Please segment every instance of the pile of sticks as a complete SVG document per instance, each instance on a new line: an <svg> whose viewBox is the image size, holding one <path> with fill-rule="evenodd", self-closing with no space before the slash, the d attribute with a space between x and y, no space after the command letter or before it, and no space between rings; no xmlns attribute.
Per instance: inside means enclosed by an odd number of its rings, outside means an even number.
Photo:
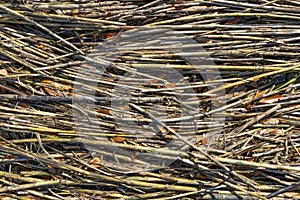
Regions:
<svg viewBox="0 0 300 200"><path fill-rule="evenodd" d="M247 1L211 0L179 0L163 1L127 0L113 1L71 0L55 1L19 0L11 1L5 0L0 3L0 173L0 196L15 199L224 199L300 199L300 133L299 129L300 109L299 99L300 95L300 64L299 59L300 3L296 1L263 0Z"/></svg>

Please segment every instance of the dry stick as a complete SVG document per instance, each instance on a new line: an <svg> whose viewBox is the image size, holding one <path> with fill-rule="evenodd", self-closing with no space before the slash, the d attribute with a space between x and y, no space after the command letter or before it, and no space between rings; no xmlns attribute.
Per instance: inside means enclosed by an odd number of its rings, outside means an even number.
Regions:
<svg viewBox="0 0 300 200"><path fill-rule="evenodd" d="M229 181L224 180L217 178L214 179L220 183L223 183L228 186L235 189L243 192L247 194L249 194L253 196L258 197L258 198L266 200L267 199L259 194L257 193L259 192L251 192L246 190L248 189L245 189L242 187L229 182Z"/></svg>
<svg viewBox="0 0 300 200"><path fill-rule="evenodd" d="M221 87L211 90L205 93L208 93L206 94L216 93L224 90L227 89L244 84L251 81L255 82L264 77L265 77L277 74L288 71L292 70L299 67L300 65L300 64L297 64L297 65L283 69L277 70L278 71L273 71L258 75L251 77L241 81L233 82L235 83L230 83Z"/></svg>
<svg viewBox="0 0 300 200"><path fill-rule="evenodd" d="M239 160L227 158L216 157L217 160L221 162L230 164L231 165L233 164L241 166L246 166L250 167L261 168L281 170L286 170L300 172L300 167L296 166L286 166L282 165L268 164L252 162L252 161Z"/></svg>
<svg viewBox="0 0 300 200"><path fill-rule="evenodd" d="M44 147L41 140L40 133L38 132L33 133L36 135L38 142L41 148L46 154L48 156L50 156L48 157L54 160L54 158L52 158L52 157Z"/></svg>
<svg viewBox="0 0 300 200"><path fill-rule="evenodd" d="M0 171L0 177L3 177L16 180L24 182L36 183L37 182L43 182L43 180L42 179L27 177L23 177L18 174L11 173L11 172Z"/></svg>
<svg viewBox="0 0 300 200"><path fill-rule="evenodd" d="M190 70L192 69L201 71L198 69L213 69L226 70L230 70L239 71L237 70L246 71L256 71L260 70L265 71L270 71L286 69L287 68L283 68L288 64L275 65L261 66L245 66L223 65L189 65L169 64L154 64L156 63L150 64L140 64L132 63L129 65L135 68L160 68L162 67L174 69L179 69ZM296 68L292 70L295 71L300 71L300 68Z"/></svg>
<svg viewBox="0 0 300 200"><path fill-rule="evenodd" d="M60 40L64 43L72 48L81 54L84 55L84 52L79 49L71 43L67 41L55 33L38 23L19 13L6 7L5 6L0 4L0 9L5 10L5 11L23 19L28 22L32 24L33 24L54 37Z"/></svg>
<svg viewBox="0 0 300 200"><path fill-rule="evenodd" d="M166 100L172 100L166 97L136 97L129 98L123 97L125 98L117 97L97 97L77 96L73 97L57 96L53 96L43 95L45 96L37 95L29 95L23 96L25 95L5 94L0 94L0 100L19 101L23 101L40 102L44 101L49 102L79 102L92 103L99 102L103 103L112 102L133 101L137 101L141 103L146 102L161 102L165 99Z"/></svg>
<svg viewBox="0 0 300 200"><path fill-rule="evenodd" d="M75 61L73 62L63 63L50 66L40 67L39 68L35 68L34 71L49 70L60 68L63 68L71 66L83 64L83 61Z"/></svg>
<svg viewBox="0 0 300 200"><path fill-rule="evenodd" d="M174 19L170 19L163 21L155 22L147 26L152 26L163 25L178 22L183 22L193 20L200 20L217 17L247 17L251 16L262 17L279 18L284 18L288 17L292 19L299 20L300 20L300 17L294 16L289 16L276 14L266 13L240 13L237 12L233 13L226 13L208 14L204 14L206 15L201 14L197 14L185 16L178 18Z"/></svg>
<svg viewBox="0 0 300 200"><path fill-rule="evenodd" d="M269 6L267 5L272 4L278 1L279 0L272 0L274 1L267 2L263 4L262 4L258 7L265 6ZM248 8L243 11L244 12L248 12L256 8L254 7L250 7L252 8Z"/></svg>
<svg viewBox="0 0 300 200"><path fill-rule="evenodd" d="M233 134L238 134L244 130L248 127L259 121L272 113L281 108L281 104L277 104L276 106L261 114L253 118L249 121L244 124L244 125L237 128L232 131Z"/></svg>
<svg viewBox="0 0 300 200"><path fill-rule="evenodd" d="M199 148L185 139L183 138L176 132L158 119L150 113L148 112L144 109L134 104L130 103L129 105L137 110L142 113L148 115L151 119L155 121L161 126L168 130L169 132L173 134L180 140L194 149L198 151L206 157L216 163L217 165L225 170L232 175L236 177L240 180L247 185L250 185L251 187L256 189L256 188L251 182L248 178L242 176L231 170L216 159L212 156L207 153L200 148Z"/></svg>
<svg viewBox="0 0 300 200"><path fill-rule="evenodd" d="M290 13L298 13L300 12L298 8L297 7L291 8L286 8L282 6L283 7L270 6L263 4L246 3L234 1L222 0L213 0L213 2L225 4L225 3L230 5L237 6L241 6L248 7L253 9L258 8L256 9L261 9L273 11L280 11Z"/></svg>
<svg viewBox="0 0 300 200"><path fill-rule="evenodd" d="M263 170L255 170L260 174L261 174L265 177L271 180L275 181L284 186L290 186L290 182L283 181L278 178L274 177L277 175L269 175L263 172Z"/></svg>
<svg viewBox="0 0 300 200"><path fill-rule="evenodd" d="M98 190L94 189L84 189L72 188L72 191L77 192L83 193L90 194L94 196L101 196L101 198L105 198L104 197L108 198L108 197L112 198L116 198L125 200L124 195L118 193L114 193L110 191L109 192L107 191L101 190L102 188ZM169 193L174 193L172 192L171 192Z"/></svg>
<svg viewBox="0 0 300 200"><path fill-rule="evenodd" d="M25 96L27 94L25 93L24 93L13 88L11 88L0 83L0 88L5 90L8 91L12 92L21 96Z"/></svg>
<svg viewBox="0 0 300 200"><path fill-rule="evenodd" d="M1 52L1 54L2 54L7 57L15 61L16 62L20 63L20 64L25 66L33 70L34 70L34 66L33 65L29 63L24 60L20 59L17 55L15 55L12 53L3 49L4 48L0 48Z"/></svg>
<svg viewBox="0 0 300 200"><path fill-rule="evenodd" d="M190 192L179 194L174 196L159 198L162 200L178 199L181 198L189 196L194 195L201 193L205 193L206 191L206 189L203 189L199 190L195 192ZM155 199L158 200L160 199ZM201 196L200 194L199 196Z"/></svg>
<svg viewBox="0 0 300 200"><path fill-rule="evenodd" d="M117 25L123 26L127 25L124 23L113 21L104 20L98 19L88 18L80 17L68 16L64 15L50 14L46 14L38 13L40 14L31 13L27 13L35 17L40 17L51 18L49 17L60 19L65 19L67 21L80 21L93 23L97 24L98 23L108 24L113 25Z"/></svg>
<svg viewBox="0 0 300 200"><path fill-rule="evenodd" d="M300 181L297 182L291 185L277 191L273 193L268 195L267 198L268 199L272 198L289 190L300 185Z"/></svg>
<svg viewBox="0 0 300 200"><path fill-rule="evenodd" d="M154 177L163 179L164 180L175 182L180 184L181 182L181 184L196 185L200 185L199 181L197 180L189 180L189 179L173 177L168 175L152 173L153 172L143 172L143 175L146 175Z"/></svg>
<svg viewBox="0 0 300 200"><path fill-rule="evenodd" d="M192 192L193 191L197 191L197 188L195 187L184 186L178 185L167 185L163 184L151 183L142 181L126 180L125 178L125 182L130 185L134 185L148 187L152 188L165 190L172 191L184 191L188 192L188 191Z"/></svg>
<svg viewBox="0 0 300 200"><path fill-rule="evenodd" d="M62 199L60 198L59 198L52 196L47 195L41 192L39 192L32 190L27 190L25 191L31 194L42 198L43 199L58 200Z"/></svg>
<svg viewBox="0 0 300 200"><path fill-rule="evenodd" d="M121 200L138 200L147 199L158 200L158 199L154 197L160 197L164 195L165 196L169 195L174 194L174 192L160 191L161 192L157 192L149 193L150 192L143 194L136 194L121 198L123 199Z"/></svg>
<svg viewBox="0 0 300 200"><path fill-rule="evenodd" d="M44 199L59 200L58 198L47 195L40 192L39 192L32 190L26 190L23 192L27 192L31 194L35 195ZM1 182L7 185L12 185L17 186L17 184L13 183L11 182L13 181L9 181L4 179L0 179L0 183Z"/></svg>
<svg viewBox="0 0 300 200"><path fill-rule="evenodd" d="M299 151L292 140L291 135L290 133L289 135L289 139L291 144L293 148L297 153L300 157L300 152ZM292 126L293 128L295 127L293 126Z"/></svg>
<svg viewBox="0 0 300 200"><path fill-rule="evenodd" d="M7 186L0 189L0 193L8 192L13 191L23 190L31 188L46 186L56 185L63 184L71 184L74 182L70 181L55 180L53 181L43 181L35 183L31 183L15 186Z"/></svg>
<svg viewBox="0 0 300 200"><path fill-rule="evenodd" d="M107 1L96 3L91 3L85 4L85 2L90 2L88 1L84 1L80 0L78 1L73 1L74 3L68 3L61 2L62 4L47 3L43 3L33 4L34 5L30 6L32 4L23 5L27 10L29 9L33 9L38 11L42 11L47 10L45 11L60 10L66 10L81 9L86 8L84 9L91 8L96 8L106 6L110 6L118 2L116 1ZM19 6L21 6L20 4Z"/></svg>

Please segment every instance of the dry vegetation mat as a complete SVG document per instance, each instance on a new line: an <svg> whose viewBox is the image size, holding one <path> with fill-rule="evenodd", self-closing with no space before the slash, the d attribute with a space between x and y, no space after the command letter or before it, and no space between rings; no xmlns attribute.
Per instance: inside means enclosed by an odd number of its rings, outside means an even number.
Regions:
<svg viewBox="0 0 300 200"><path fill-rule="evenodd" d="M2 0L0 4L0 185L0 196L9 199L216 199L300 199L300 89L300 51L300 2L296 0L253 0L249 1L209 0L175 0L167 1L125 0L115 1L83 0Z"/></svg>

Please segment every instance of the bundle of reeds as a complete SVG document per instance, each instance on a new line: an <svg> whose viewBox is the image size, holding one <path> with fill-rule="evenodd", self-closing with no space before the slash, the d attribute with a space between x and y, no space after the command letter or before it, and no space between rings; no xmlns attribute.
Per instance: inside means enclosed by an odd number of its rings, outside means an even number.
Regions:
<svg viewBox="0 0 300 200"><path fill-rule="evenodd" d="M0 153L1 160L0 181L0 196L18 199L300 199L300 133L299 129L300 105L299 58L300 2L291 0L270 0L240 1L218 0L175 0L165 1L125 0L115 1L81 0L19 0L11 1L5 0L0 3Z"/></svg>

